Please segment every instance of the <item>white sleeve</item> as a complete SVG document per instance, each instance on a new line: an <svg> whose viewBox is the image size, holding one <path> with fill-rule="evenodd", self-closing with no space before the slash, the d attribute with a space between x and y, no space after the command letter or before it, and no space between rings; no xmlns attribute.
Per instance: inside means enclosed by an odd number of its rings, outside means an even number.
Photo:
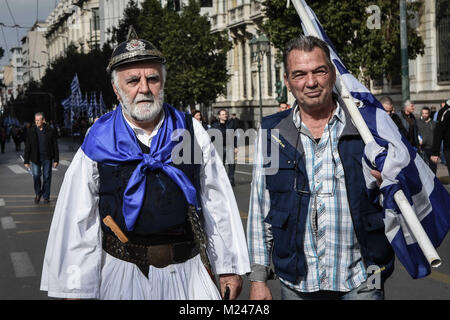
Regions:
<svg viewBox="0 0 450 320"><path fill-rule="evenodd" d="M205 223L205 231L208 241L208 254L213 270L214 274L244 274L250 272L250 267L246 240L241 218L232 187L230 183L221 159L217 154L208 134L197 120L193 122L195 137L200 146L203 155L200 174L201 196L202 206Z"/></svg>
<svg viewBox="0 0 450 320"><path fill-rule="evenodd" d="M52 221L45 253L41 282L41 290L48 291L48 296L62 298L99 298L101 263L102 252L100 218L98 212L98 196L99 176L96 162L87 157L80 147L65 175L58 197Z"/></svg>

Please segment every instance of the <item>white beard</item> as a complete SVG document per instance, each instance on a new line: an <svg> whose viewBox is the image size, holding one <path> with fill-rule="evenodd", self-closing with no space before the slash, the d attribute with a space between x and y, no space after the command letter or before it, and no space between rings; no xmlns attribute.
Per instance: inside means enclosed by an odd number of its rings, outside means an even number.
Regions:
<svg viewBox="0 0 450 320"><path fill-rule="evenodd" d="M130 102L127 96L118 88L118 91L122 101L123 111L136 121L145 122L152 121L156 119L160 114L162 110L164 93L161 89L156 99L151 93L147 94L137 94L134 101ZM151 100L154 102L145 103L137 104L143 100Z"/></svg>

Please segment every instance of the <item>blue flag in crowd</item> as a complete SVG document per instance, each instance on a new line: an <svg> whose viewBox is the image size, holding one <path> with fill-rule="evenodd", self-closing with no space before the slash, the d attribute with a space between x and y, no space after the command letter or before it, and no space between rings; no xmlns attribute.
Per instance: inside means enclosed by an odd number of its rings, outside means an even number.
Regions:
<svg viewBox="0 0 450 320"><path fill-rule="evenodd" d="M81 91L77 74L76 73L71 83L71 91L72 95L80 95L81 97Z"/></svg>
<svg viewBox="0 0 450 320"><path fill-rule="evenodd" d="M96 117L100 117L101 113L99 107L99 105L97 101L96 92L93 92L93 101L94 109L96 113Z"/></svg>
<svg viewBox="0 0 450 320"><path fill-rule="evenodd" d="M291 0L304 7L320 38L329 44L332 59L341 76L342 80L351 93L352 97L363 104L359 109L376 142L366 145L363 165L369 194L374 201L381 192L383 197L385 233L398 258L412 277L417 278L425 277L431 272L429 263L422 252L399 210L394 199L395 192L402 189L427 234L435 248L439 246L450 229L450 195L411 145L399 132L398 128L385 111L380 103L345 67L313 11L309 7L304 0ZM372 167L382 172L383 182L379 188L370 173ZM308 35L306 28L302 23L303 31Z"/></svg>
<svg viewBox="0 0 450 320"><path fill-rule="evenodd" d="M100 92L99 102L100 108L100 116L106 113L106 107L102 94L102 92Z"/></svg>
<svg viewBox="0 0 450 320"><path fill-rule="evenodd" d="M90 119L94 117L94 112L92 106L89 101L88 99L88 95L86 91L85 96L85 98L84 103L85 103L87 107L87 112L89 120Z"/></svg>
<svg viewBox="0 0 450 320"><path fill-rule="evenodd" d="M61 103L63 107L64 111L64 127L68 128L69 127L70 127L71 120L70 119L71 105L71 96L69 96L69 97L62 101Z"/></svg>

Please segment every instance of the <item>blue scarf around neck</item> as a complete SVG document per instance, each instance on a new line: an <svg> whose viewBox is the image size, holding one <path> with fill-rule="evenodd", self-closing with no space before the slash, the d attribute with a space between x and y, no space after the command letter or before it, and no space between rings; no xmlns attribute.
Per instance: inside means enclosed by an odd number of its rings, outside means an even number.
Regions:
<svg viewBox="0 0 450 320"><path fill-rule="evenodd" d="M151 142L149 154L143 153L134 132L124 118L121 105L111 112L97 120L88 133L81 147L84 153L91 159L97 162L109 165L119 165L123 163L134 161L140 161L133 173L124 192L123 203L123 213L127 230L132 232L142 206L146 191L147 171L161 170L175 182L183 192L188 203L198 208L195 188L185 174L181 170L170 165L172 163L171 154L173 147L177 144L176 139L172 140L172 133L178 129L185 129L185 114L164 102L164 120L156 135Z"/></svg>

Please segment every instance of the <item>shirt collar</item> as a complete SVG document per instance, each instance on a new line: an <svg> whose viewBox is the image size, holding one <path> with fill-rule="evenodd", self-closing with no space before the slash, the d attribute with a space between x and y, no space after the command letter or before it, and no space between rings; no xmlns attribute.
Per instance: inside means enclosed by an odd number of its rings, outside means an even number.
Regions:
<svg viewBox="0 0 450 320"><path fill-rule="evenodd" d="M340 105L340 104L337 100L336 103L336 108L332 117L329 123L332 124L336 121L338 120L339 121L343 124L345 124L345 115L344 111ZM297 129L300 128L301 131L304 130L304 126L301 126L301 120L299 110L299 106L297 102L297 100L294 104L293 117L293 122Z"/></svg>
<svg viewBox="0 0 450 320"><path fill-rule="evenodd" d="M129 121L125 116L123 109L122 110L122 114L125 120L132 129L136 135L136 136L140 142L149 147L152 139L157 133L161 126L165 118L165 113L163 107L161 110L161 115L160 119L158 123L150 134L149 134L144 130L138 127Z"/></svg>

